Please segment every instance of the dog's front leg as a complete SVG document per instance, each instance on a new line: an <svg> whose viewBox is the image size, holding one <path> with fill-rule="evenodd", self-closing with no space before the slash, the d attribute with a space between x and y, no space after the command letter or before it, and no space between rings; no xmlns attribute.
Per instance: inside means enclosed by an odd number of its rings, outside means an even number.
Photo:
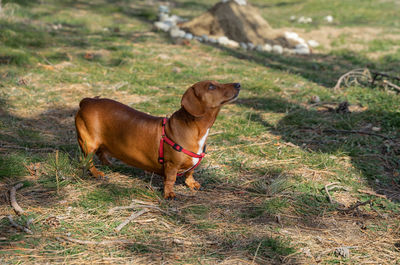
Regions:
<svg viewBox="0 0 400 265"><path fill-rule="evenodd" d="M167 199L174 199L176 196L173 190L174 190L174 185L176 180L177 172L177 167L173 165L170 163L166 163L164 166L164 198Z"/></svg>

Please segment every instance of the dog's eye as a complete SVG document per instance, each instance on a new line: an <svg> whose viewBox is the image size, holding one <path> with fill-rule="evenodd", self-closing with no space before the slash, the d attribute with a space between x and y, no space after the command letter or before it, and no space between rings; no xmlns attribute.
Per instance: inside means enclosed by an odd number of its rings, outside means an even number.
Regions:
<svg viewBox="0 0 400 265"><path fill-rule="evenodd" d="M209 90L213 90L217 87L212 84L210 84L208 88Z"/></svg>

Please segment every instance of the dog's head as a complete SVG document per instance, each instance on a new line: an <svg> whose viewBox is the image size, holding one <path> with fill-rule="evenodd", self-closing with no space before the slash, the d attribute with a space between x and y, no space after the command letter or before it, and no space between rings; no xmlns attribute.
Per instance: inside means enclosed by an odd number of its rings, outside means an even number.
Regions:
<svg viewBox="0 0 400 265"><path fill-rule="evenodd" d="M185 93L182 98L181 103L182 107L188 112L192 115L196 117L200 117L206 114L210 110L220 107L225 104L234 101L238 97L241 87L240 83L233 83L221 84L215 81L201 81L191 86Z"/></svg>

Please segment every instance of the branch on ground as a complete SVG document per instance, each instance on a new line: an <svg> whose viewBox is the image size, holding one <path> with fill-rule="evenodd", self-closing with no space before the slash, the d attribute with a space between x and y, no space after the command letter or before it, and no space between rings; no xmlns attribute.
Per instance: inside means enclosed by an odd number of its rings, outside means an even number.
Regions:
<svg viewBox="0 0 400 265"><path fill-rule="evenodd" d="M131 216L130 216L122 223L116 228L115 229L116 232L121 232L119 231L129 223L138 217L150 211L146 209L144 209L138 212L132 213Z"/></svg>
<svg viewBox="0 0 400 265"><path fill-rule="evenodd" d="M338 211L349 212L354 210L361 206L371 203L373 200L374 199L369 199L369 200L362 202L358 202L354 204L354 205L347 208L337 206L336 208ZM330 183L326 184L324 188L327 195L328 199L331 204L339 204L333 200L329 192L331 189L339 187L341 188L345 188L341 186L336 186L341 183L337 182L332 182L334 183Z"/></svg>
<svg viewBox="0 0 400 265"><path fill-rule="evenodd" d="M23 187L24 184L22 183L18 183L10 189L10 203L14 210L17 215L21 215L25 212L24 211L19 205L16 200L16 190L17 190Z"/></svg>
<svg viewBox="0 0 400 265"><path fill-rule="evenodd" d="M16 228L21 231L25 232L29 234L33 234L33 232L29 229L26 227L20 225L16 223L13 219L11 215L9 215L8 218L12 226Z"/></svg>

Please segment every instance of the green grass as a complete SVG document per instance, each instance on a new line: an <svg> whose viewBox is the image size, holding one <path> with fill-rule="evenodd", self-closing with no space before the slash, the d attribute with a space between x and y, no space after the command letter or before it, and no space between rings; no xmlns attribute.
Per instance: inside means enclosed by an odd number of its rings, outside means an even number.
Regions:
<svg viewBox="0 0 400 265"><path fill-rule="evenodd" d="M281 238L270 238L266 237L268 238L264 238L253 241L250 245L247 246L249 252L255 253L253 254L256 255L256 253L261 256L271 257L282 256L286 256L295 252L294 248L289 245L291 245L290 241L286 240L282 240Z"/></svg>
<svg viewBox="0 0 400 265"><path fill-rule="evenodd" d="M263 1L251 1L274 28L289 27L310 31L327 26L323 16L332 15L335 19L331 27L340 31L344 26L360 30L366 27L380 27L379 38L372 40L357 39L344 31L331 41L329 49L321 48L311 56L289 56L229 49L192 42L190 46L174 45L166 34L152 31L152 23L156 18L157 6L148 5L148 1L97 1L91 2L61 1L20 1L2 1L4 14L0 19L0 176L5 188L18 181L24 181L25 187L17 192L17 198L30 215L35 217L33 236L27 236L11 228L6 218L1 219L0 233L6 237L1 263L38 263L50 257L54 262L89 263L107 256L110 262L130 263L132 256L147 264L167 262L186 263L230 263L235 258L267 264L279 263L287 257L289 263L308 264L316 261L301 252L306 247L324 263L346 262L358 264L368 261L363 255L351 255L348 261L327 252L327 242L356 246L362 241L372 245L377 243L360 235L367 233L373 240L378 234L390 243L398 228L397 216L400 210L397 196L400 183L399 134L400 124L400 96L378 87L353 86L336 91L331 90L339 77L351 69L365 67L398 76L400 54L397 40L399 35L397 14L400 6L393 1ZM81 97L97 96L113 98L139 110L159 116L169 115L179 107L181 95L192 84L203 79L214 79L223 82L241 82L243 88L238 101L225 107L219 115L207 141L209 150L196 177L204 189L193 194L181 186L182 180L178 181L178 201L162 200L162 178L118 163L111 167L99 166L111 179L107 182L92 179L87 173L88 162L78 150L73 120ZM114 230L132 211L123 211L110 215L106 214L111 207L129 205L132 199L147 201L162 208L166 213L155 210L138 218L138 222L129 224L117 235ZM124 238L137 242L127 246L97 248L59 242L47 235L67 234L79 239L96 240ZM171 8L173 13L190 18L207 10L214 2L210 0L199 2L177 0ZM328 200L324 185L338 181L347 189L335 188L330 192L333 199L348 206L355 202L375 199L373 203L347 214L341 213ZM315 95L334 106L347 100L354 109L351 114L340 114L312 104L310 98ZM314 22L308 26L288 21L291 15L312 17ZM40 163L38 176L30 176L27 170L31 163ZM357 130L380 134L335 133L331 130ZM55 228L44 221L53 216L59 217L60 225ZM389 199L364 194L363 190L387 194ZM7 216L10 212L9 204L3 203L0 215ZM370 256L379 255L378 251L358 249L356 253L366 253ZM398 255L394 248L385 246L393 257ZM358 52L350 48L352 44L362 45ZM358 229L360 220L364 221L362 234ZM26 220L22 217L16 220L23 225ZM349 234L355 236L348 241L343 241ZM174 66L182 70L178 73L173 70ZM324 233L333 229L335 234ZM279 214L281 223L275 221ZM338 247L330 243L329 248Z"/></svg>

